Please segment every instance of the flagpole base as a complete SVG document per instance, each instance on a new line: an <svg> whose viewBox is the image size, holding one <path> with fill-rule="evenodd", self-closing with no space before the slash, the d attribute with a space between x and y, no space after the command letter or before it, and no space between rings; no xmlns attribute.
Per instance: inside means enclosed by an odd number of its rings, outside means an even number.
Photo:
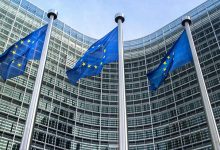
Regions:
<svg viewBox="0 0 220 150"><path fill-rule="evenodd" d="M190 26L192 22L190 16L186 16L182 18L182 25L185 26L185 23L188 22Z"/></svg>
<svg viewBox="0 0 220 150"><path fill-rule="evenodd" d="M54 9L50 9L48 12L47 16L49 19L52 14L54 16L54 20L56 20L58 15L58 11Z"/></svg>

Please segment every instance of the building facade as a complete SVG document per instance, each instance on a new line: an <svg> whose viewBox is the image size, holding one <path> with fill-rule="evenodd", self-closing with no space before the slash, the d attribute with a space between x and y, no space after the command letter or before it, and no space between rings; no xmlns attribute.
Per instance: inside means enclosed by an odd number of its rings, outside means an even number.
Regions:
<svg viewBox="0 0 220 150"><path fill-rule="evenodd" d="M72 67L74 63L87 49L96 40L78 32L59 20L55 20L50 41L48 55L42 85L37 117L33 135L32 146L32 150L114 150L118 149L118 63L112 63L105 66L102 72L99 76L81 79L75 87L69 83L65 72L68 68ZM188 64L173 72L156 92L149 91L149 85L145 74L154 68L159 64L161 59L179 36L183 30L180 17L174 21L157 31L143 38L125 42L125 71L128 126L129 150L212 150L212 145L211 140L197 79L193 64ZM206 83L215 118L219 129L220 125L220 0L209 0L186 14L192 17L193 24L191 26L193 37ZM0 150L17 150L21 141L30 101L37 72L39 61L33 61L28 63L25 74L21 76L5 81L0 78ZM44 11L25 0L0 0L0 51L1 53L12 44L32 31L45 24L48 20Z"/></svg>

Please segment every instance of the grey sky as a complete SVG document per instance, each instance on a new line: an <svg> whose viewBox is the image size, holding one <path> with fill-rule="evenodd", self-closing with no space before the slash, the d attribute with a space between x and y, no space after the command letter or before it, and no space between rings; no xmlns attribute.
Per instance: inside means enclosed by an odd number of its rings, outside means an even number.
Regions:
<svg viewBox="0 0 220 150"><path fill-rule="evenodd" d="M157 30L199 5L207 0L28 0L42 9L47 11L52 8L59 10L59 19L73 28L78 31L89 36L97 39L103 36L111 30L117 25L114 21L114 17L117 12L124 12L126 19L123 25L124 31L124 39L129 40L139 38L149 34Z"/></svg>

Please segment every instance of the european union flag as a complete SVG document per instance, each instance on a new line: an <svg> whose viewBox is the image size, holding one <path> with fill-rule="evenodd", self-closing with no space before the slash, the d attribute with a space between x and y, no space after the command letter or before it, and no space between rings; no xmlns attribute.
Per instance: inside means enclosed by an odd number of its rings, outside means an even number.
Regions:
<svg viewBox="0 0 220 150"><path fill-rule="evenodd" d="M25 70L28 60L39 60L41 56L43 46L47 28L48 25L46 25L36 30L24 38L20 40L8 48L4 53L0 55L0 74L4 80L12 78L23 74Z"/></svg>
<svg viewBox="0 0 220 150"><path fill-rule="evenodd" d="M77 81L81 78L98 75L102 71L103 65L113 62L117 61L118 59L118 27L116 27L110 32L101 39L96 42L91 46L89 48L85 53L76 63L74 67L66 72L69 80L71 83L75 85Z"/></svg>
<svg viewBox="0 0 220 150"><path fill-rule="evenodd" d="M162 60L158 67L156 69L149 73L147 75L150 82L150 88L151 90L155 90L158 88L168 75L170 73L179 67L183 66L183 65L188 63L192 61L192 56L190 47L186 32L187 31L184 31L179 38L175 43L171 49L170 49Z"/></svg>

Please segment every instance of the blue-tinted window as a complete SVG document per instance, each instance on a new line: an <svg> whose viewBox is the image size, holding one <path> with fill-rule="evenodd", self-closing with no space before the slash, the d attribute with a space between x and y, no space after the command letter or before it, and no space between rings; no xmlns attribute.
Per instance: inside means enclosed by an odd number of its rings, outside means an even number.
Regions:
<svg viewBox="0 0 220 150"><path fill-rule="evenodd" d="M21 4L21 7L27 10L28 10L28 8L30 4L28 1L24 0L23 0Z"/></svg>
<svg viewBox="0 0 220 150"><path fill-rule="evenodd" d="M21 4L20 3L21 0L10 0L13 2L17 4Z"/></svg>
<svg viewBox="0 0 220 150"><path fill-rule="evenodd" d="M75 38L77 37L77 32L73 29L71 29L71 36Z"/></svg>
<svg viewBox="0 0 220 150"><path fill-rule="evenodd" d="M36 10L36 6L32 5L29 5L28 10L30 12L33 14L35 14Z"/></svg>
<svg viewBox="0 0 220 150"><path fill-rule="evenodd" d="M42 9L36 8L36 14L35 12L36 16L37 16L41 18L43 18L44 12L45 11L40 10Z"/></svg>
<svg viewBox="0 0 220 150"><path fill-rule="evenodd" d="M49 18L47 17L47 13L45 12L43 16L43 20L47 22L49 22Z"/></svg>
<svg viewBox="0 0 220 150"><path fill-rule="evenodd" d="M70 32L71 28L67 25L65 25L64 30L65 33L70 34Z"/></svg>
<svg viewBox="0 0 220 150"><path fill-rule="evenodd" d="M61 30L63 30L64 26L64 23L57 19L57 20L54 21L54 26Z"/></svg>

